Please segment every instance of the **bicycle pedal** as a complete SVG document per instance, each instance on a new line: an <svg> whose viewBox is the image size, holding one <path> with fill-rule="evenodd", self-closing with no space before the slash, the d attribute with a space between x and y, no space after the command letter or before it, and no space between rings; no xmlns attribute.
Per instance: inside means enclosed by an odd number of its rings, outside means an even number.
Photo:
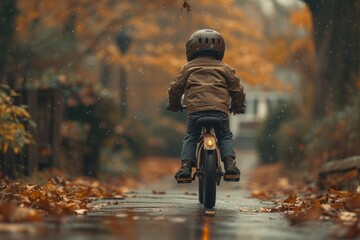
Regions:
<svg viewBox="0 0 360 240"><path fill-rule="evenodd" d="M192 179L190 178L180 178L176 179L178 184L189 183L193 182L192 181Z"/></svg>
<svg viewBox="0 0 360 240"><path fill-rule="evenodd" d="M224 181L231 182L239 182L240 180L240 175L224 175Z"/></svg>

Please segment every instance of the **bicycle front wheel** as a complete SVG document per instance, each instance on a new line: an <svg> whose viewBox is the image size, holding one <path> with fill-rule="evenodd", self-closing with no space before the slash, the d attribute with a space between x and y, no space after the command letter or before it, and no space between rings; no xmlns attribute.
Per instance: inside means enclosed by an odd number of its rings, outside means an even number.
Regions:
<svg viewBox="0 0 360 240"><path fill-rule="evenodd" d="M198 193L199 201L202 205L203 203L203 198L204 196L203 191L204 185L203 187L204 183L204 177L202 176L198 176Z"/></svg>
<svg viewBox="0 0 360 240"><path fill-rule="evenodd" d="M217 168L216 159L216 153L213 149L212 151L205 151L203 164L204 168L203 184L203 203L206 208L212 208L215 206L216 198L216 191L217 177L216 172Z"/></svg>

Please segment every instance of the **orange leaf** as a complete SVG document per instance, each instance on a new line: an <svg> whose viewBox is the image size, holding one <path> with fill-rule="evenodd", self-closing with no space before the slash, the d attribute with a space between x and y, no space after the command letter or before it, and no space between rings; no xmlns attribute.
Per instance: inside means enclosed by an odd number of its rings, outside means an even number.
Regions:
<svg viewBox="0 0 360 240"><path fill-rule="evenodd" d="M348 197L352 196L352 193L347 191L338 191L334 189L330 189L329 192L332 195L339 198Z"/></svg>
<svg viewBox="0 0 360 240"><path fill-rule="evenodd" d="M297 199L296 195L290 195L283 201L284 203L295 204Z"/></svg>

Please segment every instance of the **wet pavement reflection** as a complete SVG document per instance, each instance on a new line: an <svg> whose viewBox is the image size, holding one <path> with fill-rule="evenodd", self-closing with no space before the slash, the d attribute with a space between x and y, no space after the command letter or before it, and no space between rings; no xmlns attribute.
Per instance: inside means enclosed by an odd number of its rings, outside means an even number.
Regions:
<svg viewBox="0 0 360 240"><path fill-rule="evenodd" d="M288 239L322 239L326 237L327 229L326 223L296 227L291 227L281 213L264 213L257 210L262 206L268 206L273 203L262 202L247 197L249 193L240 189L226 189L219 192L218 200L215 209L208 210L198 203L197 196L181 190L170 190L163 194L152 194L150 190L145 190L129 193L129 198L119 199L114 198L108 199L94 199L92 205L97 209L84 215L68 217L60 221L49 219L48 223L36 224L18 224L23 227L20 231L2 232L0 239L86 239L90 240L101 239L173 239L177 240L190 239ZM248 210L242 213L239 208Z"/></svg>
<svg viewBox="0 0 360 240"><path fill-rule="evenodd" d="M65 239L83 240L112 239L122 240L153 239L160 240L165 239L188 240L229 239L325 239L329 232L330 224L325 222L309 223L296 227L290 226L282 213L271 213L258 211L262 207L270 207L274 203L268 202L262 202L256 199L249 198L250 194L244 187L246 180L246 172L241 184L221 182L217 194L217 201L214 209L206 209L198 202L197 189L197 183L177 185L171 176L158 183L144 184L143 188L127 193L125 198L111 198L93 199L90 204L94 210L82 215L68 217L61 219L49 219L44 223L20 224L0 224L0 239L14 240L21 239L52 239L56 240Z"/></svg>

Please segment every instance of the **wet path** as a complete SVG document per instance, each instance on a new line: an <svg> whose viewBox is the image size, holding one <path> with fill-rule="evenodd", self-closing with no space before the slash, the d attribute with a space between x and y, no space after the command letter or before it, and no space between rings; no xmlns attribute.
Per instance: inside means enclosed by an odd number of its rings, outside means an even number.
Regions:
<svg viewBox="0 0 360 240"><path fill-rule="evenodd" d="M322 222L316 224L312 223L294 227L289 225L283 214L262 212L260 207L269 207L273 204L269 202L262 202L256 199L249 198L250 193L239 183L229 183L221 182L218 190L216 206L213 210L208 210L198 203L197 188L197 183L177 185L173 178L169 177L156 184L145 184L143 188L129 193L123 198L93 199L91 205L96 209L84 215L67 217L61 220L50 220L46 223L32 224L12 224L14 231L1 231L9 225L0 224L1 235L0 239L67 239L85 240L110 239L130 239L154 239L158 240L169 239L189 240L194 239L308 239L326 239L328 235L330 224ZM253 161L248 161L242 169L250 168ZM242 175L246 180L246 174ZM245 179L242 184L246 183Z"/></svg>
<svg viewBox="0 0 360 240"><path fill-rule="evenodd" d="M180 190L170 190L163 194L155 194L145 190L129 193L128 198L94 199L93 204L97 209L85 215L65 218L61 222L57 221L39 224L17 224L21 232L2 233L0 239L74 239L79 240L114 239L154 239L158 240L167 239L263 239L325 239L328 233L327 223L311 224L295 227L289 226L287 221L281 213L267 213L259 211L260 207L270 206L271 203L261 202L255 199L248 198L248 192L240 189L225 189L219 192L218 200L214 209L206 210L199 204L195 195L191 192Z"/></svg>

